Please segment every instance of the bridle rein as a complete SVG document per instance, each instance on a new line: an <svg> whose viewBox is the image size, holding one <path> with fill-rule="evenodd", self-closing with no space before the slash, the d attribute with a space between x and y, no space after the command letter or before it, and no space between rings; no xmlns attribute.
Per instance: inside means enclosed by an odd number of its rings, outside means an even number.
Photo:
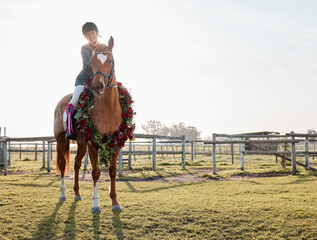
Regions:
<svg viewBox="0 0 317 240"><path fill-rule="evenodd" d="M93 80L94 80L96 75L99 74L101 74L103 76L105 85L105 88L109 88L114 89L112 88L117 88L117 84L115 85L111 85L111 83L113 79L114 71L115 73L114 66L114 61L112 58L111 63L111 69L109 74L106 74L100 71L96 71L93 75L92 81ZM106 52L96 52L96 54L111 54L112 56L112 52L108 51L104 51Z"/></svg>

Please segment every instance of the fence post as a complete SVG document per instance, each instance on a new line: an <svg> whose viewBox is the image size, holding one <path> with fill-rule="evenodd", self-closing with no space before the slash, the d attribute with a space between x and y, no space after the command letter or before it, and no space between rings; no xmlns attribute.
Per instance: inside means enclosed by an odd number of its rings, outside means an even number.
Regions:
<svg viewBox="0 0 317 240"><path fill-rule="evenodd" d="M295 142L292 142L291 145L291 151L292 157L291 155L292 161L292 175L296 175L296 153ZM295 140L294 132L292 130L291 135L291 139L294 140Z"/></svg>
<svg viewBox="0 0 317 240"><path fill-rule="evenodd" d="M194 141L191 141L191 159L193 162L194 158Z"/></svg>
<svg viewBox="0 0 317 240"><path fill-rule="evenodd" d="M217 174L216 165L216 145L217 144L213 143L212 153L213 165L213 174ZM213 134L213 141L216 141L216 134Z"/></svg>
<svg viewBox="0 0 317 240"><path fill-rule="evenodd" d="M233 144L231 144L231 152L232 164L234 164L234 153Z"/></svg>
<svg viewBox="0 0 317 240"><path fill-rule="evenodd" d="M19 159L22 160L22 155L21 157L22 153L22 144L20 142L20 150L19 155Z"/></svg>
<svg viewBox="0 0 317 240"><path fill-rule="evenodd" d="M45 168L45 141L43 141L43 168Z"/></svg>
<svg viewBox="0 0 317 240"><path fill-rule="evenodd" d="M86 171L87 170L88 158L88 150L85 155L84 162L84 170Z"/></svg>
<svg viewBox="0 0 317 240"><path fill-rule="evenodd" d="M51 153L51 144L52 143L48 142L48 146L47 157L47 171L50 172L50 167Z"/></svg>
<svg viewBox="0 0 317 240"><path fill-rule="evenodd" d="M309 142L308 137L305 137L305 164L306 170L309 170Z"/></svg>
<svg viewBox="0 0 317 240"><path fill-rule="evenodd" d="M186 151L186 143L185 138L186 138L184 134L182 137L182 168L185 169L185 165Z"/></svg>
<svg viewBox="0 0 317 240"><path fill-rule="evenodd" d="M7 142L5 138L5 141L3 143L3 153L4 157L3 155L4 159L4 175L7 175L8 173L8 169L7 154Z"/></svg>
<svg viewBox="0 0 317 240"><path fill-rule="evenodd" d="M35 143L35 159L37 162L37 143Z"/></svg>
<svg viewBox="0 0 317 240"><path fill-rule="evenodd" d="M11 166L11 144L9 140L8 142L8 149L7 149L9 157L8 155L8 166Z"/></svg>
<svg viewBox="0 0 317 240"><path fill-rule="evenodd" d="M150 145L148 145L148 152L150 152ZM149 160L151 160L151 154L149 154Z"/></svg>
<svg viewBox="0 0 317 240"><path fill-rule="evenodd" d="M153 170L156 171L156 136L153 136L153 150L152 148L153 152L152 160L153 164Z"/></svg>
<svg viewBox="0 0 317 240"><path fill-rule="evenodd" d="M133 167L131 165L132 157L132 141L129 141L129 148L128 163L128 168L129 170Z"/></svg>
<svg viewBox="0 0 317 240"><path fill-rule="evenodd" d="M121 176L122 176L122 147L120 150L119 157L119 161L118 166L119 164L118 169L118 175Z"/></svg>
<svg viewBox="0 0 317 240"><path fill-rule="evenodd" d="M241 170L245 171L244 170L244 144L243 142L240 146L240 158L241 164L240 162L241 166Z"/></svg>

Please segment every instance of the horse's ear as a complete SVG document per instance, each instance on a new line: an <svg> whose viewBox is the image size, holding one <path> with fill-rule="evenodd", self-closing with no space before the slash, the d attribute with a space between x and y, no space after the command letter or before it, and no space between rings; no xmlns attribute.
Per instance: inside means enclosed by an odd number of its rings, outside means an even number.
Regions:
<svg viewBox="0 0 317 240"><path fill-rule="evenodd" d="M110 36L110 38L108 42L108 46L112 51L112 49L114 45L114 40L112 36Z"/></svg>

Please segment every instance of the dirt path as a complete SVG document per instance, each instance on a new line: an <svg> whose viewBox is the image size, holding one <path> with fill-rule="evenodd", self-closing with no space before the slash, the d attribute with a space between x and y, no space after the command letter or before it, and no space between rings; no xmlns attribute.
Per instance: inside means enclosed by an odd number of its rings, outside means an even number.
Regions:
<svg viewBox="0 0 317 240"><path fill-rule="evenodd" d="M276 177L287 176L292 173L281 173L275 172L277 173L272 172L264 173L247 173L243 175L237 176L233 176L228 179L222 178L216 175L213 177L211 169L191 169L196 172L192 174L179 175L167 177L157 177L144 179L142 178L136 178L129 180L116 180L119 181L132 181L155 182L163 182L186 183L190 182L193 183L197 182L218 181L223 181L236 180L256 178L271 177ZM79 181L88 182L92 182L91 172L87 171L81 171L79 177ZM109 178L108 171L102 171L100 177L99 181L110 181ZM8 175L14 175L35 174L39 172L15 172L13 171L8 173ZM140 172L140 171L133 170L129 171L127 170L122 172L124 176L127 176ZM67 181L74 181L74 172L70 172L68 176L64 176ZM207 174L208 178L201 177L203 174Z"/></svg>
<svg viewBox="0 0 317 240"><path fill-rule="evenodd" d="M167 177L155 177L150 179L146 179L138 178L130 180L129 181L137 181L158 182L177 182L181 183L186 182L203 182L213 180L220 180L218 179L213 179L201 178L201 175L207 173L207 174L211 174L211 170L209 169L195 169L196 173L192 174L179 175L175 176ZM91 172L81 172L79 176L79 181L93 182L92 181ZM108 171L104 171L101 173L100 180L103 181L109 181L109 178ZM131 170L133 171L123 171L123 175L126 176L139 172L140 171L135 171ZM72 171L69 175L70 176L65 176L65 179L69 181L73 181L74 176ZM126 181L128 180L116 180L119 181Z"/></svg>
<svg viewBox="0 0 317 240"><path fill-rule="evenodd" d="M190 174L179 175L168 177L158 177L147 179L138 178L130 180L116 180L119 181L134 181L157 182L173 182L177 183L194 182L220 181L236 180L252 178L267 177L278 177L290 175L290 173L251 173L239 176L234 176L229 179L225 179L218 176L212 177L212 172L210 169L195 169L196 173ZM91 172L81 172L79 177L79 181L92 182ZM109 176L107 171L101 172L100 181L109 181ZM122 175L127 176L138 172L139 171L124 171ZM73 181L73 173L70 173L70 175L64 178L69 181ZM211 177L205 178L201 177L204 173Z"/></svg>

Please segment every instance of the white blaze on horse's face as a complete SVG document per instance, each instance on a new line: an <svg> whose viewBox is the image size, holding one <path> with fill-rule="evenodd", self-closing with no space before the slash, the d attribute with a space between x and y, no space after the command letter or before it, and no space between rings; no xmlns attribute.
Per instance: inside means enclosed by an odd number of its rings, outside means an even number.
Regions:
<svg viewBox="0 0 317 240"><path fill-rule="evenodd" d="M107 59L107 55L105 54L99 54L101 53L97 54L97 58L103 65L104 63Z"/></svg>

